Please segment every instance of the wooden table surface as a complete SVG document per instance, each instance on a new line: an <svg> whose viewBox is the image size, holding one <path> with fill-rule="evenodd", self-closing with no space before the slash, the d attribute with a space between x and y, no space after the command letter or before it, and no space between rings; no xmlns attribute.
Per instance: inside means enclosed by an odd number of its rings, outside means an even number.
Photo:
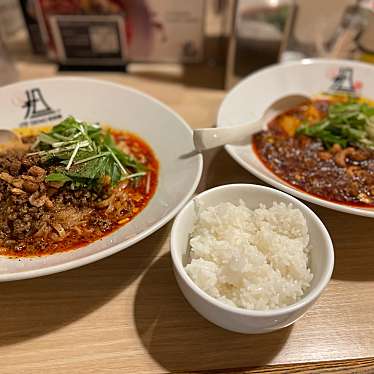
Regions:
<svg viewBox="0 0 374 374"><path fill-rule="evenodd" d="M172 371L193 372L203 371L226 372L303 372L374 373L374 253L374 236L373 223L370 219L339 213L309 204L326 225L334 241L336 262L332 279L322 296L306 315L292 326L277 332L264 335L244 335L228 332L206 321L189 306L176 285L172 271L169 250L170 223L146 239L123 252L81 268L43 278L0 284L0 355L1 359L0 374L77 373L160 373ZM192 127L209 126L214 123L216 113L225 91L192 86L177 68L166 73L162 67L154 73L137 72L131 75L117 73L83 74L114 81L140 89L161 100L181 114ZM203 175L198 191L222 184L241 182L263 184L235 163L222 149L206 155ZM21 79L56 75L54 65L24 61L18 64Z"/></svg>

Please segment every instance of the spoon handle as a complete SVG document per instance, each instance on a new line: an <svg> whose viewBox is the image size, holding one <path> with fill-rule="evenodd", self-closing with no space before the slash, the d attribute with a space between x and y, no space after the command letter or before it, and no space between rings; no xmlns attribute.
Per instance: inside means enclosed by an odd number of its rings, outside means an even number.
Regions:
<svg viewBox="0 0 374 374"><path fill-rule="evenodd" d="M230 127L218 128L207 128L195 129L193 132L193 139L196 151L203 151L221 146L227 144L244 144L248 143L252 135L261 130L263 126L263 120L258 120L258 121L247 124Z"/></svg>

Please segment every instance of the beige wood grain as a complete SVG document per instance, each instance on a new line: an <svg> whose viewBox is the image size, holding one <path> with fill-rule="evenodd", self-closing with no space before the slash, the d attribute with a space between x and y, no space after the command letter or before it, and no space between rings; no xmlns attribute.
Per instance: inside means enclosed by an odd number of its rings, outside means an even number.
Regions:
<svg viewBox="0 0 374 374"><path fill-rule="evenodd" d="M314 307L293 326L271 334L254 336L231 333L217 327L203 319L187 304L176 285L172 271L168 245L171 223L135 246L104 260L81 268L44 278L0 284L0 355L1 359L0 374L77 373L152 373L245 368L270 365L374 357L374 233L372 220L340 213L311 205L327 226L335 244L336 263L332 281ZM156 97L172 107L194 127L211 125L215 119L215 114L224 95L223 91L192 87L181 77L182 85L174 75L170 78L138 74L130 75L103 73L94 76L138 88ZM198 191L221 184L241 182L250 183L262 183L238 166L224 151L211 151L205 158L204 174ZM53 66L24 63L18 65L21 78L55 75Z"/></svg>
<svg viewBox="0 0 374 374"><path fill-rule="evenodd" d="M198 374L196 373L205 374L216 374L220 373L227 374L234 374L239 372L243 374L262 374L266 373L271 374L329 374L333 373L338 374L370 374L374 372L374 358L367 358L365 359L344 360L334 361L327 361L315 363L306 363L264 366L253 368L245 368L233 371L229 369L227 370L208 371L190 372L188 374Z"/></svg>

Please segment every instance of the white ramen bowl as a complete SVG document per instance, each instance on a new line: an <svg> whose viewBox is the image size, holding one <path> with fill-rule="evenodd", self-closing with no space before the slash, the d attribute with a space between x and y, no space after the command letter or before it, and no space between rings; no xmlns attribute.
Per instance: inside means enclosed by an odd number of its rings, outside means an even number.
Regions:
<svg viewBox="0 0 374 374"><path fill-rule="evenodd" d="M292 62L274 65L258 71L244 79L227 94L220 107L217 120L217 127L229 127L257 120L269 106L273 102L283 96L295 94L303 94L309 96L314 96L323 92L332 93L337 92L354 94L374 100L374 65L345 60L307 59L300 62ZM242 146L227 145L226 150L240 165L257 177L275 187L295 196L330 209L363 216L374 217L374 208L367 208L333 202L307 193L292 186L278 177L263 165L253 150L252 145Z"/></svg>
<svg viewBox="0 0 374 374"><path fill-rule="evenodd" d="M292 324L298 319L312 306L328 283L331 277L334 265L334 253L332 241L326 228L314 212L300 201L287 194L271 188L257 185L245 184L233 184L217 187L206 191L194 197L205 207L214 206L222 202L230 202L237 205L241 199L251 209L255 209L262 203L269 207L275 202L292 203L294 207L300 209L306 220L310 237L310 241L312 248L310 254L310 268L313 274L313 279L310 287L300 300L289 306L267 311L255 311L227 305L209 295L195 284L184 269L184 259L189 243L189 237L196 219L196 212L193 199L182 209L175 219L172 230L170 243L173 266L177 282L183 294L193 308L209 321L225 329L241 333L265 333L280 329Z"/></svg>
<svg viewBox="0 0 374 374"><path fill-rule="evenodd" d="M134 244L152 233L169 221L192 195L196 188L202 172L202 155L183 157L193 151L192 131L186 122L172 110L157 100L136 90L120 85L98 80L70 77L35 80L22 82L0 88L0 105L2 112L1 127L10 129L22 126L57 123L67 116L72 115L81 120L106 123L117 129L128 130L137 134L152 147L160 164L158 185L154 195L148 204L132 221L105 237L81 248L62 253L33 258L10 259L4 256L0 256L0 282L35 277L67 270L90 263L115 253Z"/></svg>

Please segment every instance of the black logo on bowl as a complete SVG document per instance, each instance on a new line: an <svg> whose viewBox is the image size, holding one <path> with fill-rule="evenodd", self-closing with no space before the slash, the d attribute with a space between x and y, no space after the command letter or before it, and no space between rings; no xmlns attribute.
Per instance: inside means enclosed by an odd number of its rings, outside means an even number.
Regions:
<svg viewBox="0 0 374 374"><path fill-rule="evenodd" d="M52 109L43 96L40 88L33 88L25 91L26 99L21 107L25 109L24 122L20 123L20 127L24 127L32 125L47 123L62 118L60 110Z"/></svg>
<svg viewBox="0 0 374 374"><path fill-rule="evenodd" d="M352 95L357 95L362 87L362 81L355 81L353 78L353 69L349 67L340 67L338 71L332 75L332 79L333 81L331 85L328 90L329 93L340 93Z"/></svg>

